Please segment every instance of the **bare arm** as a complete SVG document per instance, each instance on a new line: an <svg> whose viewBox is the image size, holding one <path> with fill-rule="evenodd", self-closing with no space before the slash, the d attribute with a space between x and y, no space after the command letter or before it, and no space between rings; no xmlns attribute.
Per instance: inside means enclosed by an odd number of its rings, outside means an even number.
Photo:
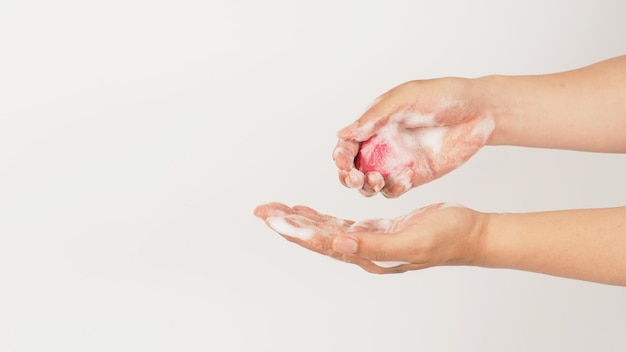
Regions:
<svg viewBox="0 0 626 352"><path fill-rule="evenodd" d="M488 143L492 145L500 144L600 152L626 153L626 55L574 70L546 75L530 76L490 76L479 79L491 90L493 97L507 107L509 113L495 114L496 127ZM626 285L626 207L601 209L573 210L519 214L490 214L483 247L478 264L489 267L505 267L611 284Z"/></svg>
<svg viewBox="0 0 626 352"><path fill-rule="evenodd" d="M575 70L552 74L531 76L488 76L479 79L491 94L492 99L501 103L505 113L495 114L496 128L487 144L554 148L584 151L626 153L626 56L621 56Z"/></svg>
<svg viewBox="0 0 626 352"><path fill-rule="evenodd" d="M626 286L626 207L600 209L572 210L516 214L488 214L479 251L474 264L481 266L516 269L596 282Z"/></svg>
<svg viewBox="0 0 626 352"><path fill-rule="evenodd" d="M514 214L482 213L462 206L447 204L432 205L393 219L371 219L355 222L323 214L304 206L289 207L278 202L258 206L254 214L264 220L268 226L289 240L313 251L344 261L358 265L368 271L381 274L423 269L434 266L464 265L521 270L606 284L626 286L626 207L599 209L586 209Z"/></svg>

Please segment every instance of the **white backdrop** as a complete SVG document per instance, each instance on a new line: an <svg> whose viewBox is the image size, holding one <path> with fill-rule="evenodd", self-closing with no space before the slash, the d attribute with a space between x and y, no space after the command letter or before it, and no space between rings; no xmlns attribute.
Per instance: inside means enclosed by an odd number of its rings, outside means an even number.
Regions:
<svg viewBox="0 0 626 352"><path fill-rule="evenodd" d="M618 1L245 1L5 1L0 4L0 350L5 351L618 351L626 350L626 289L517 271L459 267L436 268L399 275L379 276L300 248L273 233L251 214L257 204L273 201L309 205L323 212L352 219L396 216L435 202L453 201L484 211L508 212L625 205L626 156L506 147L487 147L461 168L398 199L364 198L339 184L331 158L337 130L356 119L375 96L406 80L444 76L475 77L488 74L536 74L570 69L626 53L626 2Z"/></svg>

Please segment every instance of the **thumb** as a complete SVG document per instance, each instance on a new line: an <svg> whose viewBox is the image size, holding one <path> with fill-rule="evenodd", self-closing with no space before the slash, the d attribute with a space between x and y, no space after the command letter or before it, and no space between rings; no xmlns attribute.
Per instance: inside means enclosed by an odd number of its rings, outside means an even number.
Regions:
<svg viewBox="0 0 626 352"><path fill-rule="evenodd" d="M432 126L435 122L431 111L426 113L420 111L420 102L416 100L415 81L413 82L407 82L391 89L375 99L357 121L350 125L342 129L338 133L338 137L342 139L351 140L361 142L366 140L376 133L379 129L390 121L398 123L407 128L411 128Z"/></svg>
<svg viewBox="0 0 626 352"><path fill-rule="evenodd" d="M361 117L351 124L338 131L337 136L341 139L349 140L358 142L362 142L373 136L383 125L387 124L390 116L397 111L398 107L391 99L385 99L385 94L373 100L374 101L361 116Z"/></svg>

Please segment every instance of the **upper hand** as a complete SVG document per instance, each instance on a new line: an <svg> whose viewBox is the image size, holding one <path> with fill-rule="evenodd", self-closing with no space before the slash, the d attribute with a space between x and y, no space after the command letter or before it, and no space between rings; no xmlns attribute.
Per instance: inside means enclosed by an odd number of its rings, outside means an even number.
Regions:
<svg viewBox="0 0 626 352"><path fill-rule="evenodd" d="M472 79L446 78L433 80L407 82L385 93L355 122L339 131L339 139L333 153L333 158L338 169L339 179L345 186L358 189L364 196L371 196L379 192L390 198L397 197L413 188L437 178L458 167L485 145L495 126L492 114L494 107L484 90Z"/></svg>

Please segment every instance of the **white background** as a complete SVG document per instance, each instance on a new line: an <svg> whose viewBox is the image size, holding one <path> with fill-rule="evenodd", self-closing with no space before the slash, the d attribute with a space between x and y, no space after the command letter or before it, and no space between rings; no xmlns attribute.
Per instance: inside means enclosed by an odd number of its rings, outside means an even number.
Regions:
<svg viewBox="0 0 626 352"><path fill-rule="evenodd" d="M379 276L300 248L278 236L252 215L255 205L271 201L309 205L325 213L355 219L397 216L434 202L455 201L482 211L509 212L624 205L625 156L507 147L486 147L464 166L441 179L414 190L399 199L365 198L339 184L331 158L336 131L356 119L373 98L403 81L444 76L475 77L488 74L537 74L570 69L626 53L626 3L621 1L283 1L4 1L0 3L0 351L622 351L626 349L626 289L517 271L459 267L436 268L399 275Z"/></svg>

